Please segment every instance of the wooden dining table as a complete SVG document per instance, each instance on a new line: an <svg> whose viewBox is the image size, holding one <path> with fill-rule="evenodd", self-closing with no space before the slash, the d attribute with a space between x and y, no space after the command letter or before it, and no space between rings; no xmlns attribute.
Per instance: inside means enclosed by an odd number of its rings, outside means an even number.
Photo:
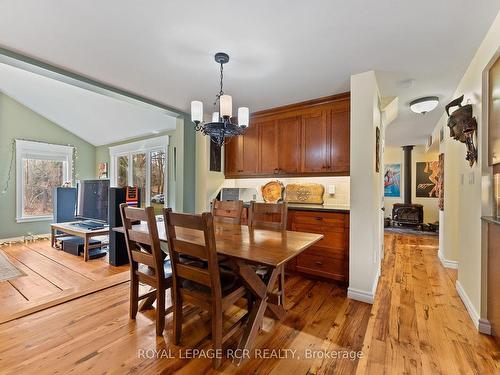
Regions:
<svg viewBox="0 0 500 375"><path fill-rule="evenodd" d="M253 306L248 316L248 320L238 347L241 354L253 347L255 339L267 309L279 320L283 319L286 313L284 304L279 295L272 292L280 272L286 263L323 238L321 234L308 233L292 231L277 231L253 228L243 225L220 223L214 223L217 253L228 258L234 270L255 299ZM184 228L176 228L176 235L179 239L204 245L204 240L203 232ZM164 224L160 219L157 223L159 237L162 242L167 242ZM265 265L266 273L263 278L256 274L256 269L253 265ZM146 224L142 223L133 226L135 230L148 232ZM123 226L112 229L123 234Z"/></svg>

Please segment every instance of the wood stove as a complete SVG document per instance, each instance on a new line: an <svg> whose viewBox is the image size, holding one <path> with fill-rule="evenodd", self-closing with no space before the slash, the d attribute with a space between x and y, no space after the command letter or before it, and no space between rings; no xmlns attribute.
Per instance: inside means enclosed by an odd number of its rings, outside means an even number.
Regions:
<svg viewBox="0 0 500 375"><path fill-rule="evenodd" d="M412 166L412 150L414 146L403 146L404 156L404 182L403 186L404 192L404 203L397 203L393 205L392 214L392 220L395 225L416 226L422 229L424 216L423 215L423 206L419 204L412 204L411 199L411 188Z"/></svg>

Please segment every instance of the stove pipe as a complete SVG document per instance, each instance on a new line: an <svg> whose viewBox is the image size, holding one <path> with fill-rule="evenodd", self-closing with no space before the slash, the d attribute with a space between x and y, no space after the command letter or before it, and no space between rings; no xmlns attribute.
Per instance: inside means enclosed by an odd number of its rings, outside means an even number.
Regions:
<svg viewBox="0 0 500 375"><path fill-rule="evenodd" d="M411 194L412 190L411 188L412 170L412 153L413 145L402 146L404 154L404 181L403 185L404 203L408 205L412 204Z"/></svg>

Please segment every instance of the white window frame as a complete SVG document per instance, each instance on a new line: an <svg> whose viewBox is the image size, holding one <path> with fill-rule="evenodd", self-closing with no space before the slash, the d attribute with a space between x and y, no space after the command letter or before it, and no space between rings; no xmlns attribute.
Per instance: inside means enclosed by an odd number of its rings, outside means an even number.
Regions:
<svg viewBox="0 0 500 375"><path fill-rule="evenodd" d="M61 161L63 162L63 183L69 181L73 181L73 147L53 144L20 140L15 140L16 154L16 223L43 221L48 221L53 220L53 215L46 215L34 216L24 215L24 167L23 163L24 159L35 159Z"/></svg>
<svg viewBox="0 0 500 375"><path fill-rule="evenodd" d="M164 176L165 180L164 187L165 206L167 206L168 198L168 154L169 136L162 136L129 143L121 145L109 147L110 157L110 182L111 186L116 187L118 186L118 158L122 156L128 156L128 162L127 181L130 186L133 180L133 172L132 159L133 155L145 153L146 155L146 192L141 192L141 194L145 194L146 207L151 204L151 176L150 153L156 151L163 151L165 155L165 169Z"/></svg>

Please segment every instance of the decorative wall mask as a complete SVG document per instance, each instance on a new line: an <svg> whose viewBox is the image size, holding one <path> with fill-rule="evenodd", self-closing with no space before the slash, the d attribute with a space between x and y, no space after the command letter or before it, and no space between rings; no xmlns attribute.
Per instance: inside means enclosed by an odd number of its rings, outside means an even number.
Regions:
<svg viewBox="0 0 500 375"><path fill-rule="evenodd" d="M477 122L473 114L473 109L471 104L461 105L464 95L448 103L445 108L448 116L449 116L447 125L450 129L450 137L460 142L465 143L467 150L466 160L468 160L471 167L477 160L477 150L474 144L474 138L473 140L474 133L477 129ZM448 109L458 106L459 108L450 114Z"/></svg>

